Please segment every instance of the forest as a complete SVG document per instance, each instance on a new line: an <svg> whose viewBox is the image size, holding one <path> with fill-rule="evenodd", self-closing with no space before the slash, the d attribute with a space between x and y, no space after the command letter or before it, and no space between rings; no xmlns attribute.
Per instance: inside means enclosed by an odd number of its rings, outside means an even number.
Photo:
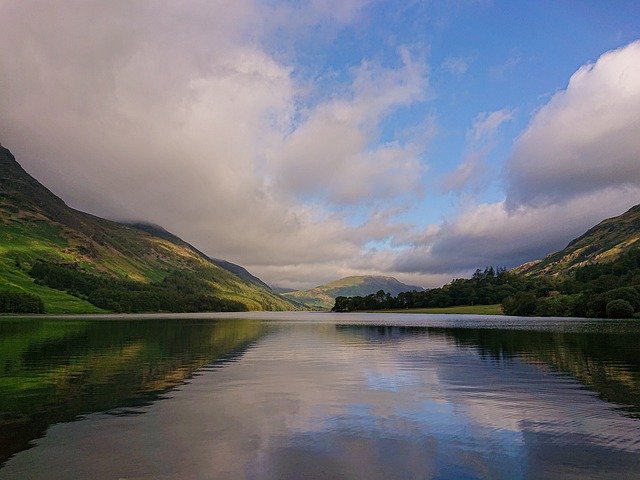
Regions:
<svg viewBox="0 0 640 480"><path fill-rule="evenodd" d="M94 305L109 311L121 313L158 312L242 311L246 310L246 306L239 302L216 297L212 286L193 272L177 271L170 274L160 282L147 283L92 274L84 271L74 264L61 264L39 261L31 269L29 274L37 283L68 292L72 295L85 299Z"/></svg>
<svg viewBox="0 0 640 480"><path fill-rule="evenodd" d="M401 293L394 297L382 291L366 296L338 297L332 310L338 312L444 307L463 305L487 305L501 303L504 314L523 316L568 316L602 318L623 318L640 317L640 248L635 248L621 255L612 262L588 265L572 269L567 273L556 276L525 276L492 267L477 270L470 279L456 279L447 285L422 292L414 291Z"/></svg>

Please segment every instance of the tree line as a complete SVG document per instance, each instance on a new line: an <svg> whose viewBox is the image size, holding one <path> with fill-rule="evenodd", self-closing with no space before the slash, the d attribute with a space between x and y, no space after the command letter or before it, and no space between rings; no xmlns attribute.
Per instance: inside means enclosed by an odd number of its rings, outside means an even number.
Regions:
<svg viewBox="0 0 640 480"><path fill-rule="evenodd" d="M92 274L83 270L75 264L60 264L42 261L37 261L28 273L37 283L56 289L65 291L70 294L88 301L99 308L119 313L164 312L240 311L246 310L246 306L242 303L217 297L212 291L213 287L194 273L181 271L172 272L160 282L147 283Z"/></svg>
<svg viewBox="0 0 640 480"><path fill-rule="evenodd" d="M332 311L342 312L369 310L445 307L464 305L487 305L501 303L504 314L524 316L570 316L600 318L629 318L640 315L640 247L625 252L612 262L584 266L572 269L569 273L555 277L551 276L526 276L491 267L476 270L470 279L456 279L447 285L422 292L416 291L399 293L396 297L382 291L367 296L337 297Z"/></svg>
<svg viewBox="0 0 640 480"><path fill-rule="evenodd" d="M39 296L30 293L11 290L0 290L0 313L33 313L37 314L45 312L44 304L42 300Z"/></svg>
<svg viewBox="0 0 640 480"><path fill-rule="evenodd" d="M467 305L486 305L499 303L505 298L517 292L522 286L523 279L502 268L487 267L483 270L477 269L470 279L456 279L445 286L424 291L412 291L399 293L395 297L381 290L373 294L365 296L343 297L337 297L333 311L344 311L394 309L428 308Z"/></svg>

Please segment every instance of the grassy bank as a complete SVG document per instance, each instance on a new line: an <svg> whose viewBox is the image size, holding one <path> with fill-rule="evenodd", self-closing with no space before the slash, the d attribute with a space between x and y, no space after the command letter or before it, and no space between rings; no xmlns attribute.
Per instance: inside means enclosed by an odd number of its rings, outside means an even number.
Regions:
<svg viewBox="0 0 640 480"><path fill-rule="evenodd" d="M375 312L394 313L406 313L441 314L472 314L495 315L503 315L501 304L494 304L492 305L481 305L461 306L457 306L437 308L422 308L408 309L386 310L377 311Z"/></svg>

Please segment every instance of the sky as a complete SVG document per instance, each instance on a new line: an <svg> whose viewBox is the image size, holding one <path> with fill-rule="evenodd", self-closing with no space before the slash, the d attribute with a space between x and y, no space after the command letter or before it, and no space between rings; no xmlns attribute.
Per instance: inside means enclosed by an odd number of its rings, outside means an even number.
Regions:
<svg viewBox="0 0 640 480"><path fill-rule="evenodd" d="M591 226L640 202L640 1L471 1L351 0L71 1L0 0L0 140L28 171L74 208L121 221L144 221L162 226L212 256L241 264L268 283L282 287L307 288L348 275L383 274L423 287L438 286L486 266L513 267L560 249Z"/></svg>

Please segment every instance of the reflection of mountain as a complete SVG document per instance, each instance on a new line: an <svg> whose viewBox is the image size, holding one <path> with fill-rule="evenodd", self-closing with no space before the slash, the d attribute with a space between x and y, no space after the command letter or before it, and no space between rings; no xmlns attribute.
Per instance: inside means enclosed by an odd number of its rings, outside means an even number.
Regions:
<svg viewBox="0 0 640 480"><path fill-rule="evenodd" d="M559 372L570 375L594 392L602 399L615 404L632 416L640 418L640 343L637 335L597 332L562 332L507 330L501 331L485 329L442 329L440 333L455 340L458 344L478 348L481 354L497 359L515 357L528 362L546 365Z"/></svg>
<svg viewBox="0 0 640 480"><path fill-rule="evenodd" d="M26 448L33 439L41 437L50 425L75 419L79 415L118 408L145 404L154 400L163 392L181 383L201 367L241 351L264 333L264 325L258 322L246 320L207 322L162 320L125 322L113 321L30 320L0 321L0 461L0 465L15 453Z"/></svg>
<svg viewBox="0 0 640 480"><path fill-rule="evenodd" d="M375 479L403 478L633 478L640 467L640 433L637 419L621 413L572 378L558 373L525 352L553 351L555 342L561 344L569 362L619 363L637 369L637 362L605 347L606 354L593 353L602 347L586 336L585 351L574 348L576 336L560 332L545 334L514 334L519 342L513 342L509 331L484 332L457 330L457 325L479 328L470 319L455 319L439 328L354 325L335 327L333 320L353 317L308 314L308 321L292 322L292 313L278 322L269 322L268 333L226 368L201 369L195 380L171 391L169 399L143 408L119 409L51 427L35 448L16 454L0 472L0 477L17 479L47 477L52 479L83 478L260 478L299 479L302 473L314 478L342 477ZM196 321L184 324L156 323L154 328L167 330L161 338L191 338L182 347L190 350L199 340L186 329L203 329ZM114 336L131 340L110 343L123 346L140 342L133 326L111 324L109 328L120 331ZM618 335L608 329L602 332L614 345ZM638 339L638 330L628 327L624 332ZM229 333L230 345L242 338ZM372 322L381 316L369 315Z"/></svg>
<svg viewBox="0 0 640 480"><path fill-rule="evenodd" d="M640 418L640 345L638 336L620 331L589 331L581 332L510 330L458 328L338 325L336 330L343 335L356 336L375 343L402 341L409 335L427 335L431 338L437 336L452 340L459 346L476 348L482 357L498 360L517 358L524 362L547 366L556 371L570 375L603 399L614 404L631 416Z"/></svg>

